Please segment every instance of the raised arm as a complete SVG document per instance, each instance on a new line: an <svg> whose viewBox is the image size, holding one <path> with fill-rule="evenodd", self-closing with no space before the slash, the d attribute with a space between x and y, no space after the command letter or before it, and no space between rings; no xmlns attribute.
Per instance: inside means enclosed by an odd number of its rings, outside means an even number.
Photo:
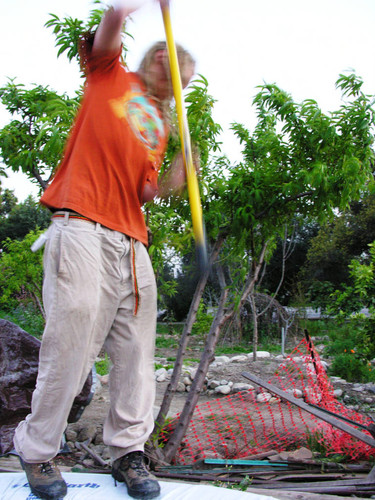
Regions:
<svg viewBox="0 0 375 500"><path fill-rule="evenodd" d="M102 19L96 32L94 40L93 49L93 53L114 51L120 48L121 44L121 34L123 25L126 17L139 8L132 2L121 1L116 3L116 6L111 7L107 10Z"/></svg>

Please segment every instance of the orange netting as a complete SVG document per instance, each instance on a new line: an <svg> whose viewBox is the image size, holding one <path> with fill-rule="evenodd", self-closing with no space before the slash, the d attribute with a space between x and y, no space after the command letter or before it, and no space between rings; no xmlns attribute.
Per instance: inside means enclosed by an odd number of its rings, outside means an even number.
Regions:
<svg viewBox="0 0 375 500"><path fill-rule="evenodd" d="M320 447L327 455L339 453L352 460L365 459L375 455L375 449L296 406L277 397L268 398L264 397L264 402L260 402L258 395L267 391L255 387L255 390L244 391L197 405L189 427L175 459L175 463L185 465L193 463L198 460L208 458L231 459L245 458L264 452L274 450L278 452L296 449L302 445L315 450ZM268 382L296 396L301 390L304 401L366 426L372 423L371 419L345 407L334 395L334 390L321 363L320 359L311 342L303 340L283 362ZM162 438L166 442L178 419L178 415L163 431Z"/></svg>

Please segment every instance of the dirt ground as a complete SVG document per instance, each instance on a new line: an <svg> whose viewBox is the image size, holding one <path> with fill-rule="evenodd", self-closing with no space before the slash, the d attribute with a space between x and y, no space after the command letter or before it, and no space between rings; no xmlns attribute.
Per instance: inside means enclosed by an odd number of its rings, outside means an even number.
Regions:
<svg viewBox="0 0 375 500"><path fill-rule="evenodd" d="M250 383L241 375L245 370L267 380L275 371L282 361L273 359L265 359L254 362L250 360L244 363L236 363L224 364L216 368L209 369L210 377L219 380L227 379L236 382ZM108 385L99 383L93 399L80 418L79 422L82 427L86 425L93 425L100 426L103 422L108 411L109 405L109 396ZM173 416L182 411L188 392L180 393L176 392L172 400L170 410L168 416ZM156 396L154 406L154 415L156 417L169 381L156 383ZM156 354L158 358L167 358L176 354L176 352L169 349L158 349ZM201 393L198 404L203 403L208 400L219 397L219 395L209 396L205 393ZM193 357L198 357L198 352Z"/></svg>
<svg viewBox="0 0 375 500"><path fill-rule="evenodd" d="M264 380L269 380L276 370L282 361L273 357L264 359L254 362L250 358L245 362L223 364L215 368L210 368L209 373L211 378L218 380L226 379L235 382L240 382L249 383L249 381L242 376L242 372L246 371L258 376ZM76 424L80 428L101 427L107 414L109 407L109 393L107 384L98 383L93 399ZM263 494L267 495L271 498L298 500L306 499L317 500L327 499L332 500L342 498L334 495L320 495L298 492L259 490L254 490L254 493ZM171 404L169 417L181 412L184 405L188 392L175 394ZM156 383L156 396L154 404L154 415L156 417L168 383L168 381L160 383ZM157 359L171 357L176 355L176 350L170 349L158 349L156 353ZM220 397L218 394L210 395L202 392L198 404ZM65 456L59 465L66 465L66 470L74 465L74 457ZM199 359L202 349L198 347L190 352L188 356ZM11 465L16 471L18 466L15 457L11 457L13 461ZM350 387L346 387L345 391L350 393L354 397L358 394L350 391Z"/></svg>

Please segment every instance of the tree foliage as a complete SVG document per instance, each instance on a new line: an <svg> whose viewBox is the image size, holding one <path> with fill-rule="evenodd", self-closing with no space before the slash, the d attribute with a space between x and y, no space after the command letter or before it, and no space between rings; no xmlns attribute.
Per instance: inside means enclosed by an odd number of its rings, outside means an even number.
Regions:
<svg viewBox="0 0 375 500"><path fill-rule="evenodd" d="M44 229L50 224L50 213L32 198L32 196L28 196L23 202L12 204L8 211L4 210L0 217L0 249L3 248L3 242L8 238L12 240L22 240L31 230ZM5 190L5 200L7 195L7 190Z"/></svg>
<svg viewBox="0 0 375 500"><path fill-rule="evenodd" d="M37 85L27 89L22 83L16 83L15 79L10 79L7 85L0 88L0 100L12 117L11 121L0 130L0 154L4 164L15 172L22 171L29 179L38 184L41 190L45 189L62 156L66 140L78 108L82 91L78 88L75 96L70 97L65 93L60 95L47 86ZM56 45L58 49L58 57L65 52L69 60L78 59L78 42L84 33L97 27L104 9L100 8L92 10L86 22L69 17L61 18L51 13L46 26L52 29L56 39ZM94 4L101 4L98 0ZM4 168L1 173L5 173Z"/></svg>
<svg viewBox="0 0 375 500"><path fill-rule="evenodd" d="M11 79L5 87L0 88L0 98L5 107L12 117L11 121L0 130L0 151L3 162L15 172L22 171L33 181L37 183L41 189L45 189L53 172L61 158L65 142L77 109L79 101L78 95L74 98L69 98L66 94L60 95L46 86L39 85L27 90L23 84L18 84Z"/></svg>
<svg viewBox="0 0 375 500"><path fill-rule="evenodd" d="M30 247L42 231L35 230L29 232L23 240L16 240L6 239L0 260L0 291L1 289L0 301L6 309L10 310L12 307L16 307L19 302L26 302L32 300L36 309L44 316L42 300L43 264L42 266L43 256L42 252L31 252Z"/></svg>

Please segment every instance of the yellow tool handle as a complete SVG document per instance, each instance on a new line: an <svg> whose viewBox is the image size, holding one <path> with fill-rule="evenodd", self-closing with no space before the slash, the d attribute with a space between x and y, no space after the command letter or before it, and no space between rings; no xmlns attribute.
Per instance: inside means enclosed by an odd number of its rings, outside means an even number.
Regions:
<svg viewBox="0 0 375 500"><path fill-rule="evenodd" d="M193 228L194 234L198 248L204 254L200 256L201 262L206 261L206 246L203 225L203 219L198 182L195 168L193 163L191 143L184 100L183 96L181 79L176 48L173 35L170 16L169 5L169 1L161 2L161 7L165 31L173 90L175 98L182 152L187 180L189 199L191 210Z"/></svg>

